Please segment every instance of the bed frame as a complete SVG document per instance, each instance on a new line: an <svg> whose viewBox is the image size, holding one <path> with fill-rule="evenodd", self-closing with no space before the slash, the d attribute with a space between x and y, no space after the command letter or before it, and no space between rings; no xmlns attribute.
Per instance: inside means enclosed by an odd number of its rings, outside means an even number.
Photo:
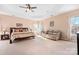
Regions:
<svg viewBox="0 0 79 59"><path fill-rule="evenodd" d="M11 35L14 31L14 29L16 33L17 31L18 29L18 32L27 31L28 31L28 28L22 28L24 27L20 28L12 27L10 29L10 44L12 44ZM36 36L30 36L34 38ZM21 38L25 38L27 37L23 37Z"/></svg>

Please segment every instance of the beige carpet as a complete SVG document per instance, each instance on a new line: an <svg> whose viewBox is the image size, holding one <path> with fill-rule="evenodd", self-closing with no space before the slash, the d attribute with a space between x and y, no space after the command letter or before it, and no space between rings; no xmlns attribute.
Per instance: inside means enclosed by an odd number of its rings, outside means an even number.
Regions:
<svg viewBox="0 0 79 59"><path fill-rule="evenodd" d="M18 42L18 40L13 43L14 44L9 44L9 40L0 40L0 54L3 55L18 55L16 54L21 55L76 55L77 53L77 47L76 43L72 42L64 41L55 41L47 39L45 39L41 37L37 37L34 39L29 39L19 40Z"/></svg>

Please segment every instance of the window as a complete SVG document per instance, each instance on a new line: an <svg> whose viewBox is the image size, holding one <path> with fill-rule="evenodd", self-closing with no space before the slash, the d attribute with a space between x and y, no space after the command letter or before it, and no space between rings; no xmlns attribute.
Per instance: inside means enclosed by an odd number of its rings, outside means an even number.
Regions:
<svg viewBox="0 0 79 59"><path fill-rule="evenodd" d="M79 17L75 17L71 18L71 23L74 25L79 25Z"/></svg>
<svg viewBox="0 0 79 59"><path fill-rule="evenodd" d="M43 27L42 23L38 23L34 24L34 29L36 32L40 32L43 31Z"/></svg>
<svg viewBox="0 0 79 59"><path fill-rule="evenodd" d="M79 30L79 16L75 16L77 17L72 17L71 20L70 24L71 26L71 32L72 34L76 34Z"/></svg>

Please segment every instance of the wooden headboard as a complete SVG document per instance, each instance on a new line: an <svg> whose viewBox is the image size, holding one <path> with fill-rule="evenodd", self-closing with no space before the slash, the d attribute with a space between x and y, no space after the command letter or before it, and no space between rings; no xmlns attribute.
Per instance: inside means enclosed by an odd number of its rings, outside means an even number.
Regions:
<svg viewBox="0 0 79 59"><path fill-rule="evenodd" d="M28 28L17 28L11 27L10 30L10 36L12 32L24 32L28 31Z"/></svg>

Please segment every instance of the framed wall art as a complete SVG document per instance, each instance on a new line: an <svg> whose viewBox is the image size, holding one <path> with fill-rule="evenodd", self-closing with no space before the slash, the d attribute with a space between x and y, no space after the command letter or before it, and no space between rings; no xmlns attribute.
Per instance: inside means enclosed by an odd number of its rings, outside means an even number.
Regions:
<svg viewBox="0 0 79 59"><path fill-rule="evenodd" d="M23 27L23 24L21 23L16 23L16 27Z"/></svg>
<svg viewBox="0 0 79 59"><path fill-rule="evenodd" d="M53 27L54 25L54 21L50 21L50 27Z"/></svg>

